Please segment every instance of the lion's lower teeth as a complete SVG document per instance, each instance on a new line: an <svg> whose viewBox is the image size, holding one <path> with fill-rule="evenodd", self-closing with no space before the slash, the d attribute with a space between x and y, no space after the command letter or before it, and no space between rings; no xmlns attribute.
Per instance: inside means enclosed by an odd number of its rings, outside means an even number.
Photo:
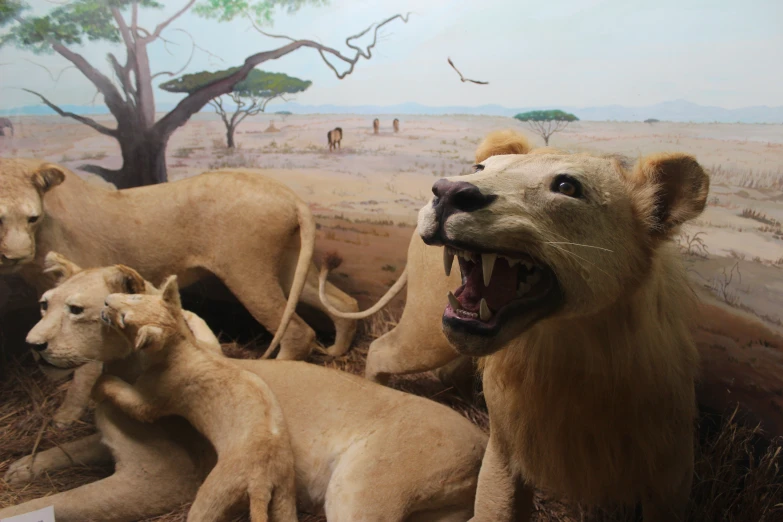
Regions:
<svg viewBox="0 0 783 522"><path fill-rule="evenodd" d="M478 314L476 313L467 311L463 309L456 310L457 314L463 317L474 319L478 318Z"/></svg>

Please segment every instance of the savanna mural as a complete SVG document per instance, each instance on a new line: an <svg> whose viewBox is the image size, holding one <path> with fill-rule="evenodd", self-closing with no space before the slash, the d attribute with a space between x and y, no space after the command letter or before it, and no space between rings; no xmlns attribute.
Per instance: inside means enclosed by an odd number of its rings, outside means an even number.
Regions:
<svg viewBox="0 0 783 522"><path fill-rule="evenodd" d="M283 184L308 204L315 221L315 265L337 256L328 280L367 310L402 277L420 209L431 201L436 180L474 174L475 150L491 131L514 128L536 147L618 157L630 163L659 152L683 152L693 156L711 178L704 212L679 229L674 240L698 303L692 331L701 359L696 389L699 411L695 477L688 520L771 521L783 518L783 483L778 470L783 421L783 100L780 93L783 38L779 25L783 12L777 2L663 2L641 6L615 0L531 2L471 1L237 0L7 0L0 3L0 157L43 160L64 167L90 183L108 190L156 186L222 169L254 172ZM0 273L0 475L18 458L96 433L92 407L68 427L56 426L50 419L64 399L69 377L39 368L24 339L39 319L38 290L10 271ZM231 358L259 358L275 334L260 325L218 278L207 278L183 290L183 306L204 318ZM404 291L379 313L360 321L351 350L336 358L325 353L334 340L334 327L325 315L304 303L298 310L319 335L309 363L364 375L368 345L398 324L406 299ZM430 371L390 377L389 386L448 405L489 434L489 418L479 382L471 382L472 395ZM90 465L44 474L23 487L0 479L0 508L89 483L110 473L110 465ZM585 506L539 491L534 502L534 520L634 520L642 511ZM186 506L158 517L138 520L185 521ZM302 510L298 520L326 520L322 512ZM589 252L576 249L582 263L591 264ZM0 232L3 226L4 194L0 192Z"/></svg>

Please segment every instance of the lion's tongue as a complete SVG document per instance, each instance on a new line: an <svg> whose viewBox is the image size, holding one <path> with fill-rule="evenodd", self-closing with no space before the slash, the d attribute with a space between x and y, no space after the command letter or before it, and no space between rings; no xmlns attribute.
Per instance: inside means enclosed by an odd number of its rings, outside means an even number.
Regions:
<svg viewBox="0 0 783 522"><path fill-rule="evenodd" d="M476 263L460 259L460 266L463 275L466 279L463 287L455 295L465 310L475 312L479 310L480 301L483 297L493 312L498 310L507 304L516 297L517 282L518 278L517 267L510 267L507 261L503 258L498 258L495 262L489 286L484 287L482 262L480 258Z"/></svg>

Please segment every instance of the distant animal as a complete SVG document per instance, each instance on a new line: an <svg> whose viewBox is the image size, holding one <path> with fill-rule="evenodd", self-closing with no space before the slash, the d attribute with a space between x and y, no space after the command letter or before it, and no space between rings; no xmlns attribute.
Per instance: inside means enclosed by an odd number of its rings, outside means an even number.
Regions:
<svg viewBox="0 0 783 522"><path fill-rule="evenodd" d="M328 131L327 135L329 147L330 152L335 149L341 149L340 144L343 134L342 128L337 126L334 130Z"/></svg>
<svg viewBox="0 0 783 522"><path fill-rule="evenodd" d="M451 67L458 73L462 82L471 82L475 84L483 85L487 85L489 82L485 81L481 81L469 79L464 77L462 74L456 67L450 58L448 58L448 62Z"/></svg>
<svg viewBox="0 0 783 522"><path fill-rule="evenodd" d="M379 132L380 123L378 118L375 118L373 122L373 126L374 134L378 134Z"/></svg>
<svg viewBox="0 0 783 522"><path fill-rule="evenodd" d="M5 128L9 128L11 130L11 134L13 137L14 133L14 127L12 121L8 118L4 117L0 117L0 136L5 136Z"/></svg>
<svg viewBox="0 0 783 522"><path fill-rule="evenodd" d="M141 375L131 384L114 375L102 375L93 392L97 400L106 399L135 420L151 423L166 415L181 415L211 442L217 453L218 461L199 490L188 514L188 520L199 521L218 520L249 501L251 522L297 522L294 459L288 431L281 408L271 389L258 375L235 366L226 358L202 347L190 329L182 310L176 276L169 277L161 288L161 295L142 294L147 283L136 273L131 271L135 293L112 293L106 297L100 319L127 339L135 351L143 353Z"/></svg>
<svg viewBox="0 0 783 522"><path fill-rule="evenodd" d="M395 133L399 132L399 119L395 118L393 121L393 128Z"/></svg>

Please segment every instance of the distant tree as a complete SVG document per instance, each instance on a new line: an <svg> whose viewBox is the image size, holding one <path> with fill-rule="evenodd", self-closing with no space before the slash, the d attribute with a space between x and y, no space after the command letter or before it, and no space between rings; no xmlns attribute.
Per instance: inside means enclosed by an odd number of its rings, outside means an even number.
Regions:
<svg viewBox="0 0 783 522"><path fill-rule="evenodd" d="M245 79L234 85L233 90L227 95L235 105L236 109L231 113L225 106L223 96L216 97L209 102L221 117L226 127L227 148L235 148L234 135L237 127L245 118L264 112L268 103L277 98L282 98L287 94L293 94L301 92L309 88L312 82L288 76L282 73L275 73L252 69ZM190 94L197 91L207 85L232 74L239 68L235 67L224 71L188 74L181 77L164 83L159 86L163 90L174 93L185 93Z"/></svg>
<svg viewBox="0 0 783 522"><path fill-rule="evenodd" d="M654 118L650 118L645 120L644 119L644 123L647 123L651 125L654 123L658 123L660 120Z"/></svg>
<svg viewBox="0 0 783 522"><path fill-rule="evenodd" d="M533 111L517 114L514 118L520 121L528 123L529 127L540 136L544 139L546 145L548 146L550 137L555 133L564 130L571 122L580 120L575 115L559 110L547 110L543 111Z"/></svg>
<svg viewBox="0 0 783 522"><path fill-rule="evenodd" d="M394 15L345 40L350 53L346 54L315 41L265 33L258 27L271 22L276 9L284 8L293 13L306 4L323 5L328 0L179 0L181 7L169 17L148 28L140 25L165 6L158 0L73 0L66 2L51 0L43 13L32 13L26 0L0 0L0 46L11 45L37 53L56 53L65 59L93 84L116 121L116 127L107 126L93 119L64 110L38 92L26 89L61 116L74 119L119 142L123 163L118 171L91 165L82 167L101 176L121 188L167 182L165 151L171 135L214 98L227 94L257 66L267 61L277 59L303 48L314 48L340 80L352 73L360 58L370 59L381 28L395 19L408 20L408 15ZM169 112L156 120L153 80L162 75L173 77L183 72L190 62L189 58L181 70L153 72L148 47L155 42L167 42L171 24L188 12L219 22L230 22L240 18L248 19L258 32L272 38L286 40L280 47L259 52L249 51L242 64L224 77L189 93ZM88 42L101 41L120 45L125 52L124 64L113 52L106 57L112 74L104 73L76 50ZM359 46L355 41L368 33L374 37L366 47ZM182 29L177 29L192 39L191 57L198 46L194 37ZM340 73L332 61L344 63L345 70Z"/></svg>

